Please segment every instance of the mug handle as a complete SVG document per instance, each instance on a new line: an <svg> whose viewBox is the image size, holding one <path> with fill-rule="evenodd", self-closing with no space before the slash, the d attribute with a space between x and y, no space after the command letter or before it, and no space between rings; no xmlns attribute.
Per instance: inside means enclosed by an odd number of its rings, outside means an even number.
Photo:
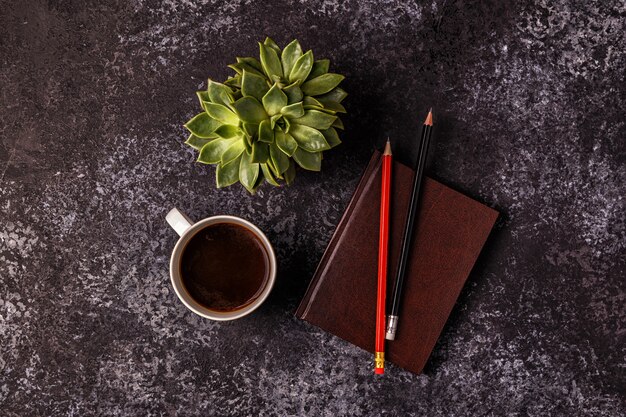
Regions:
<svg viewBox="0 0 626 417"><path fill-rule="evenodd" d="M194 222L188 217L177 209L178 208L173 208L166 216L166 220L173 229L181 236L192 226Z"/></svg>

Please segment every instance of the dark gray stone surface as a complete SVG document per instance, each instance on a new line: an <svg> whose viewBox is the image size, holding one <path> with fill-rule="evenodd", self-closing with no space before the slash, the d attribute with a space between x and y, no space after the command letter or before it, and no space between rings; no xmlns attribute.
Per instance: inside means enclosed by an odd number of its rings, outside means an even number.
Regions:
<svg viewBox="0 0 626 417"><path fill-rule="evenodd" d="M538 1L432 2L356 0L348 1L136 1L1 1L0 11L0 414L4 416L170 415L455 416L620 416L626 414L625 165L625 5L619 1ZM373 377L371 355L298 320L292 314L374 147L388 135L396 142L396 156L410 162L420 123L431 104L435 109L437 135L429 173L503 213L422 376L416 376L391 365L383 378ZM295 186L279 190L265 186L253 197L239 186L216 191L213 169L193 163L195 153L184 145L183 123L198 110L194 91L209 77L223 79L236 54L252 54L266 34L284 45L294 37L347 76L348 111L343 145L327 155L321 174L299 172ZM281 268L276 290L256 315L221 325L198 318L179 303L168 282L168 257L177 237L164 221L164 214L175 205L196 219L221 212L256 221L275 244Z"/></svg>

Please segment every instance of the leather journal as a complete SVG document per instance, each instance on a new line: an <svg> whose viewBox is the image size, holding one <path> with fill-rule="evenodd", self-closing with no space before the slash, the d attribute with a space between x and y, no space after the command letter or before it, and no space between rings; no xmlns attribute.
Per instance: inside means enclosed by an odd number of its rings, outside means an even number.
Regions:
<svg viewBox="0 0 626 417"><path fill-rule="evenodd" d="M421 373L467 278L498 216L496 211L430 178L425 176L406 276L400 310L396 340L386 342L385 359L414 373ZM307 291L296 312L297 316L370 352L374 352L377 279L377 267L381 174L381 154L375 151L321 260ZM393 287L412 186L414 170L394 160L392 171L389 248L388 295Z"/></svg>

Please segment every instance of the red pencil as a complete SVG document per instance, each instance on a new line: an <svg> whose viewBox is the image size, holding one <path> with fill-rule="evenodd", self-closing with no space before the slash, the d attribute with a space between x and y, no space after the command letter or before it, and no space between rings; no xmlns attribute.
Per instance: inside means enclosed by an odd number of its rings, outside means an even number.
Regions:
<svg viewBox="0 0 626 417"><path fill-rule="evenodd" d="M392 161L392 154L389 140L388 139L383 153L380 217L379 242L378 271L377 300L376 319L375 360L375 374L384 374L384 355L385 333L385 324L386 320L385 311L387 270L389 222L389 215Z"/></svg>

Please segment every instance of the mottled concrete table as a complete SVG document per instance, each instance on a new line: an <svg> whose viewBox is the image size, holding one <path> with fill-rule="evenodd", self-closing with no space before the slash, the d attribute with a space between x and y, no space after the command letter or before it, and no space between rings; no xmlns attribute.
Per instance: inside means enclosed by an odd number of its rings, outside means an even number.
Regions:
<svg viewBox="0 0 626 417"><path fill-rule="evenodd" d="M538 1L433 2L356 0L348 1L133 1L2 1L0 7L0 411L1 416L173 415L450 416L618 416L626 414L625 393L625 160L625 3L617 1ZM429 106L435 107L437 128L429 174L504 213L466 286L423 375L416 376L391 365L383 378L373 377L371 355L296 319L292 314L373 150L388 134L396 143L396 156L410 163L418 128ZM209 76L222 80L236 54L254 54L266 34L283 44L295 37L347 77L348 111L343 145L327 155L321 174L299 172L294 187L278 189L265 186L253 197L239 187L216 190L213 169L194 163L194 151L185 146L182 123L197 111L195 92ZM218 213L238 215L258 223L276 245L280 266L277 288L257 315L223 325L198 318L179 303L168 282L168 257L177 237L164 221L164 214L175 205L196 219Z"/></svg>

